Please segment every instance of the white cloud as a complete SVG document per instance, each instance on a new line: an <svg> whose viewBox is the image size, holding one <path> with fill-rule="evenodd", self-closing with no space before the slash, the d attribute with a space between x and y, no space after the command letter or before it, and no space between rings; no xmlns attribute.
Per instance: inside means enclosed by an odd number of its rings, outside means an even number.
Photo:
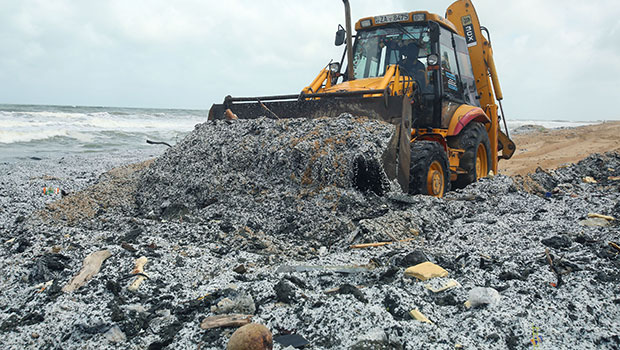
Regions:
<svg viewBox="0 0 620 350"><path fill-rule="evenodd" d="M227 95L253 95L297 92L311 81L322 67L331 59L340 60L342 49L333 46L334 33L339 23L344 24L342 1L320 0L310 2L275 0L258 1L144 0L122 1L23 0L18 2L0 2L0 77L4 83L0 88L0 103L31 103L125 105L156 107L190 107L207 108ZM505 104L509 116L522 118L587 119L618 118L606 104L613 100L613 89L620 74L620 50L616 47L620 39L620 5L608 0L592 2L551 0L542 2L533 0L508 1L474 0L477 11L484 25L491 30L496 59L506 99ZM364 2L352 0L353 20L361 17L421 9L442 14L451 1L399 0Z"/></svg>

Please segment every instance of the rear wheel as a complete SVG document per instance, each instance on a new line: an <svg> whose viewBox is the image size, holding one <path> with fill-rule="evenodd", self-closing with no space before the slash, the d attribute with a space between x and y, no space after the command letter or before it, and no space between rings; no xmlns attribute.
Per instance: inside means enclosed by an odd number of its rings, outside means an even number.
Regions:
<svg viewBox="0 0 620 350"><path fill-rule="evenodd" d="M491 160L490 143L487 131L483 124L478 122L471 122L462 130L460 134L448 140L449 146L453 148L463 149L465 151L460 160L459 167L468 173L458 175L457 179L453 183L454 187L458 188L462 188L488 175L490 168Z"/></svg>
<svg viewBox="0 0 620 350"><path fill-rule="evenodd" d="M447 155L443 147L439 143L430 141L416 141L411 146L411 156L410 177L409 194L421 194L442 197L449 188L449 163Z"/></svg>

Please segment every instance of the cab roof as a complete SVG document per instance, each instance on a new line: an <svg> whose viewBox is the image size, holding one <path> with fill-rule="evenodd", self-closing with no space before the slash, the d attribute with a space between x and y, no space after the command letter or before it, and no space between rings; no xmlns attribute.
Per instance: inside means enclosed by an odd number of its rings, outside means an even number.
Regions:
<svg viewBox="0 0 620 350"><path fill-rule="evenodd" d="M457 30L453 23L439 15L425 11L416 11L412 12L399 13L369 17L362 18L356 22L355 27L356 31L377 27L382 27L394 23L413 23L420 22L435 21L443 27L457 34L458 34Z"/></svg>

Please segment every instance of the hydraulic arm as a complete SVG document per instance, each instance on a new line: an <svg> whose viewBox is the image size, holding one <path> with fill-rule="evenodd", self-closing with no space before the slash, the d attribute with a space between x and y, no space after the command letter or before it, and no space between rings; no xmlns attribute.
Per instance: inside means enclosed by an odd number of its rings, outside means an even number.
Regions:
<svg viewBox="0 0 620 350"><path fill-rule="evenodd" d="M473 4L470 0L460 0L455 2L447 9L446 16L456 27L459 34L465 37L468 46L472 67L476 82L476 86L481 106L492 121L489 132L489 137L493 155L501 148L502 152L501 158L509 159L515 151L515 144L499 128L498 106L496 100L501 104L503 96L493 56L492 46L487 31L487 38L483 34L484 27L481 26ZM494 157L492 167L493 171L497 173L498 157Z"/></svg>

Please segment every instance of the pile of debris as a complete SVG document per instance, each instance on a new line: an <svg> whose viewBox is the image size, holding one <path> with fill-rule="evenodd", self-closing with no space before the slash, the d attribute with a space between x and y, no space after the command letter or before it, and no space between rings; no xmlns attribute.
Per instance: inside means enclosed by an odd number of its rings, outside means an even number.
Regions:
<svg viewBox="0 0 620 350"><path fill-rule="evenodd" d="M543 348L571 348L577 343L610 350L620 346L617 321L620 317L618 222L620 215L620 154L594 155L575 165L516 179L500 176L486 179L440 198L400 194L384 176L380 179L382 194L359 186L359 168L382 172L381 161L394 127L378 122L345 117L317 122L259 120L205 123L147 167L126 176L124 201L71 221L58 213L64 201L81 202L71 196L93 196L89 189L71 194L1 233L0 272L5 278L0 284L0 332L7 348L76 349L82 348L221 349L238 341L237 326L253 325L249 332L278 349L432 349L524 348L536 341ZM135 200L135 206L126 205L127 195ZM102 176L99 185L115 177Z"/></svg>

